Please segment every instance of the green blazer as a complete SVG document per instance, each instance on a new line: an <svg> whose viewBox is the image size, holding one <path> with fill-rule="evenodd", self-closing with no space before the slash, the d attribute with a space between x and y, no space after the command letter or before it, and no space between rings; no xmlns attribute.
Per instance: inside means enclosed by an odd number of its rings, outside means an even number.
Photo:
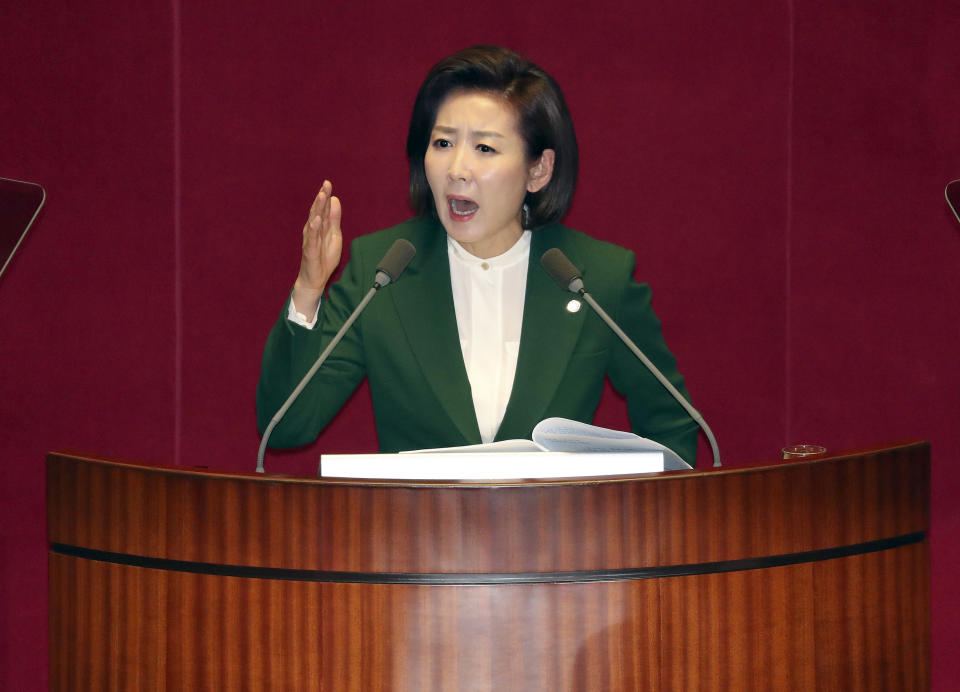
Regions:
<svg viewBox="0 0 960 692"><path fill-rule="evenodd" d="M308 330L288 321L286 305L268 337L257 392L258 424L261 432L372 284L377 263L397 237L408 238L418 251L399 280L380 290L270 436L271 447L294 447L313 442L365 376L369 379L381 452L481 443L459 339L452 294L445 231L436 219L415 218L389 229L355 239L343 274L322 303L316 328ZM662 339L659 321L650 305L650 287L633 281L634 253L557 224L533 231L520 345L513 390L496 439L529 438L533 427L544 418L558 416L591 423L602 392L605 375L626 399L632 430L669 446L692 465L695 461L697 426L682 408L586 304L576 313L565 308L575 296L560 289L540 266L539 259L548 248L559 247L581 271L588 290L680 391L687 394L673 357Z"/></svg>

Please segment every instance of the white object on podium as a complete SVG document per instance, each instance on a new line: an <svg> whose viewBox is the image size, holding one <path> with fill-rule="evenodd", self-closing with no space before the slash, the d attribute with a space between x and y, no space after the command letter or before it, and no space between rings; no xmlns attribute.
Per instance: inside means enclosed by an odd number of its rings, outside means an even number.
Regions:
<svg viewBox="0 0 960 692"><path fill-rule="evenodd" d="M630 433L602 428L560 418L542 420L534 429L531 440L510 440L461 447L421 450L396 454L344 454L322 455L318 472L320 477L416 480L497 480L623 476L692 468L670 449L656 442Z"/></svg>
<svg viewBox="0 0 960 692"><path fill-rule="evenodd" d="M659 452L619 453L537 452L442 452L387 454L342 454L322 455L319 475L323 477L379 479L434 480L506 480L579 477L588 476L621 476L664 471L663 454Z"/></svg>

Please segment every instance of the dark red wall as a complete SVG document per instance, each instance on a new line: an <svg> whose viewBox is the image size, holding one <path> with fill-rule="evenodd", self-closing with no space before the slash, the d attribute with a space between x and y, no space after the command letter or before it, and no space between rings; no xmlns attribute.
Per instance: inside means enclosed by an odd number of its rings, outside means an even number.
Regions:
<svg viewBox="0 0 960 692"><path fill-rule="evenodd" d="M318 184L329 176L343 200L345 233L351 237L406 218L404 132L415 89L431 63L455 49L477 42L504 43L552 71L565 89L582 145L582 180L568 224L637 250L639 278L652 283L656 308L697 404L715 430L727 465L772 458L786 442L818 442L837 450L905 438L933 441L933 627L935 688L950 689L956 667L951 652L960 612L952 594L960 569L949 540L960 528L957 411L958 278L960 229L945 205L943 187L960 173L959 9L949 0L930 0L918 8L877 0L711 3L496 1L475 7L435 3L408 4L230 3L60 3L45 1L0 8L0 175L40 182L48 190L48 204L0 284L0 447L7 467L0 488L0 689L46 688L46 562L44 528L44 453L67 448L130 459L251 470L257 445L252 402L262 344L297 272L300 228ZM320 450L374 450L369 402L361 391L317 445L267 458L270 470L310 474ZM610 395L597 416L601 425L625 425L621 403Z"/></svg>

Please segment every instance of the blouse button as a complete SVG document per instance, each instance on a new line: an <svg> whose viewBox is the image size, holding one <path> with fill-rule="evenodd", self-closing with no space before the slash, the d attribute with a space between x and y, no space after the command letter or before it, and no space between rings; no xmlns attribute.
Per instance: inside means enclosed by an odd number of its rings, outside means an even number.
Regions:
<svg viewBox="0 0 960 692"><path fill-rule="evenodd" d="M490 265L486 262L483 262L480 266L485 271L490 269Z"/></svg>

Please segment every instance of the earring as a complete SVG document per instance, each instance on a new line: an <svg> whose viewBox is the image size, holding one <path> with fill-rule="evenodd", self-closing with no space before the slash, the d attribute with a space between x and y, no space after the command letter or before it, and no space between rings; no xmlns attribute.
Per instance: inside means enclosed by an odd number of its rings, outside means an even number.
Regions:
<svg viewBox="0 0 960 692"><path fill-rule="evenodd" d="M521 217L521 224L523 229L528 230L530 223L530 212L528 204L525 201L522 206Z"/></svg>

